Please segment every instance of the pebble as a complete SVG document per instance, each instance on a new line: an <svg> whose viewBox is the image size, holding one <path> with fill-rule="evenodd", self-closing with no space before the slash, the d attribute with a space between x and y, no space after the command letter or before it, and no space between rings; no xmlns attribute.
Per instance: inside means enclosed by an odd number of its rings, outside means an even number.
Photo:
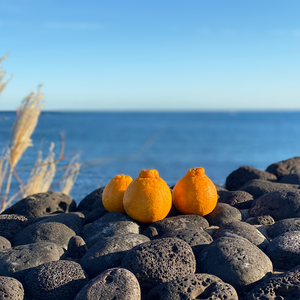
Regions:
<svg viewBox="0 0 300 300"><path fill-rule="evenodd" d="M58 192L40 193L26 197L5 210L0 216L0 299L77 299L116 299L144 300L157 299L207 299L248 300L269 299L279 300L300 299L300 188L300 156L270 165L264 172L251 167L244 166L229 174L226 183L226 189L218 188L219 203L212 213L204 217L195 215L183 215L173 208L169 215L163 220L149 224L142 224L121 213L106 211L102 203L103 188L93 191L78 204L70 197Z"/></svg>

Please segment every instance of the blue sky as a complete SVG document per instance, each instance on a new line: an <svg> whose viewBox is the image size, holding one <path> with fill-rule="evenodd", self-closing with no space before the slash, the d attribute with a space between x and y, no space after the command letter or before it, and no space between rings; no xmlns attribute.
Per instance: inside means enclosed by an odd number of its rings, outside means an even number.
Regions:
<svg viewBox="0 0 300 300"><path fill-rule="evenodd" d="M22 99L40 84L45 95L45 110L287 110L300 109L300 1L250 0L115 0L60 1L54 0L0 0L0 57L9 51L9 57L3 63L3 70L13 74L12 79L0 98L0 110L15 110Z"/></svg>

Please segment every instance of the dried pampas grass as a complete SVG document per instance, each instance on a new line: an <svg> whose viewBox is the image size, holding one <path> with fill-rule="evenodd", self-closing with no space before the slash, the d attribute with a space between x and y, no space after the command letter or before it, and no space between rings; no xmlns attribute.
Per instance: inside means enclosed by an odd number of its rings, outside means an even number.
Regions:
<svg viewBox="0 0 300 300"><path fill-rule="evenodd" d="M1 65L3 60L5 60L7 58L8 54L4 55L1 59L0 57L0 95L4 89L11 78L12 76L11 74L8 79L4 82L3 83L3 79L6 73L5 71L2 71L2 65Z"/></svg>

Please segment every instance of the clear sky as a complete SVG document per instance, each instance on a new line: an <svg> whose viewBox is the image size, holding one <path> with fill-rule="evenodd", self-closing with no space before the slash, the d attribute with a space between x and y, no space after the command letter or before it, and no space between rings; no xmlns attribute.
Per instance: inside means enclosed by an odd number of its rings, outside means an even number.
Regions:
<svg viewBox="0 0 300 300"><path fill-rule="evenodd" d="M0 0L0 57L9 51L9 57L3 63L3 69L14 76L0 98L0 110L15 110L22 99L41 83L45 99L45 110L250 110L285 110L300 109L300 0L92 0Z"/></svg>

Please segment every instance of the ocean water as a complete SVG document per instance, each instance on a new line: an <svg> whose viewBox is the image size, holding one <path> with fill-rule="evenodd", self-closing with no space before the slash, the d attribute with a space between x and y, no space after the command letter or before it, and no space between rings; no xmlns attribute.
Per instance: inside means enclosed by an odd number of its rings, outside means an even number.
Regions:
<svg viewBox="0 0 300 300"><path fill-rule="evenodd" d="M87 113L43 112L40 116L38 124L32 137L34 146L27 149L16 168L21 179L26 182L31 168L36 161L38 150L42 149L45 157L51 142L55 143L56 158L59 156L61 144L60 132L65 133L65 154L80 152L80 162L90 162L82 167L81 171L71 192L71 196L78 202L95 189L104 185L117 174L125 174L135 178L141 169L157 169L160 175L169 185L173 185L191 168L201 166L214 183L222 185L230 173L241 166L246 165L264 170L272 163L300 155L300 112L240 112L236 113L224 112L219 113L211 112L146 113L138 112L129 113L103 112ZM10 131L16 117L15 112L0 112L0 148L9 143ZM12 195L19 187L18 182L14 181L11 190ZM63 173L58 172L55 182ZM58 184L52 189L59 190Z"/></svg>

